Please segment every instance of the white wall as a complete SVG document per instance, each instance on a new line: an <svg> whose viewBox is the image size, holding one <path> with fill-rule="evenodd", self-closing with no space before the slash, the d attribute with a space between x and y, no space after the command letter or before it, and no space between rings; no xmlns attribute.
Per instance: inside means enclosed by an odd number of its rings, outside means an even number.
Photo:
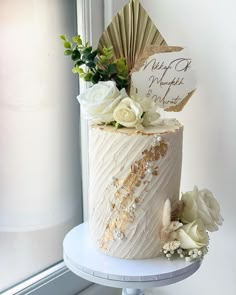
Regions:
<svg viewBox="0 0 236 295"><path fill-rule="evenodd" d="M236 242L235 228L236 224L236 216L235 212L236 204L235 190L233 185L236 180L236 133L235 129L236 123L236 87L234 82L236 71L235 51L236 47L236 20L235 16L236 4L233 0L223 1L210 0L206 1L202 0L195 1L183 0L176 1L170 0L140 0L165 38L169 45L179 45L189 47L196 65L196 72L198 80L198 89L183 111L176 116L185 126L182 183L182 191L192 189L195 183L201 187L206 187L213 191L220 202L225 220L223 227L219 231L211 235L210 250L200 270L190 278L180 283L171 286L158 289L150 290L149 294L170 295L168 294L199 295L212 294L216 295L225 294L231 295L236 294L236 254L234 249Z"/></svg>
<svg viewBox="0 0 236 295"><path fill-rule="evenodd" d="M219 295L223 294L232 295L236 294L236 254L235 250L236 238L235 232L236 220L235 210L236 206L235 190L233 185L236 180L236 133L235 129L236 123L236 84L234 80L236 76L236 61L235 57L236 45L236 2L232 0L200 0L196 1L182 0L140 0L169 45L177 45L189 47L195 62L198 81L198 89L182 112L178 114L170 114L175 116L185 125L184 138L184 147L181 191L191 190L196 183L201 188L206 187L213 191L220 203L225 221L221 231L211 234L210 249L202 266L198 272L183 282L161 288L147 290L146 294L173 295L173 294L192 295ZM129 1L123 0L114 0L112 9L110 5L110 0L104 0L108 8L114 13ZM110 20L110 10L105 19L107 25Z"/></svg>

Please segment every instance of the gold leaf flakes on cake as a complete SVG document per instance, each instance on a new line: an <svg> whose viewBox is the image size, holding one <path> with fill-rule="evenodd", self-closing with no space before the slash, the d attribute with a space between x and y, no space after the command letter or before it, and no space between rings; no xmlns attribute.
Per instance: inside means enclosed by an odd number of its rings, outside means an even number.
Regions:
<svg viewBox="0 0 236 295"><path fill-rule="evenodd" d="M120 229L121 231L125 231L126 227L126 225L128 222L132 222L133 220L133 219L129 214L128 212L123 212L120 214L121 215L117 217L116 222L116 227Z"/></svg>
<svg viewBox="0 0 236 295"><path fill-rule="evenodd" d="M167 152L168 146L163 144L161 144L158 150L157 148L156 151L158 151L161 155L163 158Z"/></svg>
<svg viewBox="0 0 236 295"><path fill-rule="evenodd" d="M127 191L131 192L132 188L138 183L140 178L139 175L140 174L135 174L132 172L131 172L128 177L124 180L123 185Z"/></svg>
<svg viewBox="0 0 236 295"><path fill-rule="evenodd" d="M152 170L152 175L155 176L159 175L158 174L158 167L154 167L153 172Z"/></svg>
<svg viewBox="0 0 236 295"><path fill-rule="evenodd" d="M111 215L107 223L106 228L101 240L100 247L105 250L108 250L109 242L117 239L121 240L125 238L125 233L128 226L130 224L134 221L136 208L142 201L142 197L135 195L135 189L142 185L144 186L143 191L150 182L144 179L148 174L148 177L157 177L159 168L156 164L156 162L166 155L168 148L168 144L166 143L159 137L158 138L154 137L154 141L150 148L143 151L141 159L137 160L131 165L130 170L127 176L124 180L119 182L119 186L115 192L111 201ZM118 183L118 180L115 182Z"/></svg>
<svg viewBox="0 0 236 295"><path fill-rule="evenodd" d="M138 187L140 186L142 182L141 183L141 179L140 181L136 182L135 186Z"/></svg>
<svg viewBox="0 0 236 295"><path fill-rule="evenodd" d="M135 203L140 203L141 199L140 197L136 198L135 198L134 202L135 200Z"/></svg>
<svg viewBox="0 0 236 295"><path fill-rule="evenodd" d="M111 225L108 225L104 233L104 235L103 239L100 243L100 248L105 249L103 250L108 250L108 246L107 242L113 240L113 235L112 231L109 226Z"/></svg>
<svg viewBox="0 0 236 295"><path fill-rule="evenodd" d="M123 198L121 202L121 209L124 210L128 207L131 202L132 196L128 194L127 194L125 198L124 199L124 195L121 195L122 199Z"/></svg>

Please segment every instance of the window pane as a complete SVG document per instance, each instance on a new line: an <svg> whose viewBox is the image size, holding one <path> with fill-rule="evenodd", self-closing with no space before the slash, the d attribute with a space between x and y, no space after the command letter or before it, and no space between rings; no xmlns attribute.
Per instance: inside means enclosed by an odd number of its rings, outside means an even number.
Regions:
<svg viewBox="0 0 236 295"><path fill-rule="evenodd" d="M0 65L0 149L1 153L0 166L0 291L54 264L62 259L62 240L67 231L82 220L81 207L81 188L79 134L79 109L75 98L78 92L78 78L72 75L70 62L63 55L63 47L59 38L62 33L71 36L76 35L76 1L54 0L0 0L0 24L1 46Z"/></svg>

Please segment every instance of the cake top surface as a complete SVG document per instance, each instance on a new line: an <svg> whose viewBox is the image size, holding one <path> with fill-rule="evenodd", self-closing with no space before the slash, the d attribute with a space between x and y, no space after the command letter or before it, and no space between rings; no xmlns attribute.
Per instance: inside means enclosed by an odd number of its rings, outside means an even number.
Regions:
<svg viewBox="0 0 236 295"><path fill-rule="evenodd" d="M118 129L112 126L108 125L99 125L97 124L91 125L91 128L98 129L109 132L125 134L130 135L152 135L169 133L174 132L183 128L183 125L175 119L160 119L155 125L146 127L142 130L138 130L133 128L118 128Z"/></svg>

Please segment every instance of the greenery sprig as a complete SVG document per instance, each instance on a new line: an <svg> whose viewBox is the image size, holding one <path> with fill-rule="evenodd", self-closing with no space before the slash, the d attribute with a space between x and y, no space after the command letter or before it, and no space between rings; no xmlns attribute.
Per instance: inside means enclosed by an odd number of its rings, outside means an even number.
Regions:
<svg viewBox="0 0 236 295"><path fill-rule="evenodd" d="M84 44L81 39L80 35L73 37L71 42L64 34L59 37L62 39L64 46L64 54L71 57L74 62L74 66L71 72L79 74L80 78L84 79L85 81L89 81L96 85L100 81L107 81L111 80L115 81L117 88L120 89L124 88L127 89L129 85L129 80L128 67L125 58L120 58L114 61L113 54L113 48L108 48L104 47L102 51L94 50L88 43Z"/></svg>

